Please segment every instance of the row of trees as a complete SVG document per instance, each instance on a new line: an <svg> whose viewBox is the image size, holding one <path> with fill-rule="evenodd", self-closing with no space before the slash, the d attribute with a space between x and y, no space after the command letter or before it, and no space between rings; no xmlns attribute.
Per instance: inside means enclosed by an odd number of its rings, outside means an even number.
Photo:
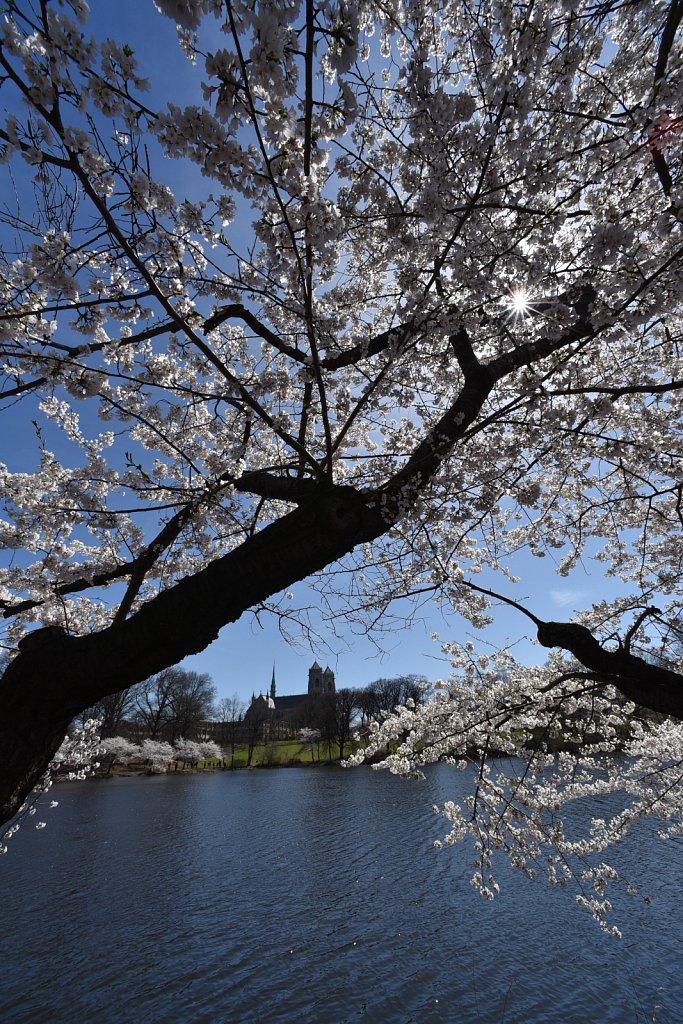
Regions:
<svg viewBox="0 0 683 1024"><path fill-rule="evenodd" d="M116 764L122 765L134 763L144 763L150 772L166 772L171 765L195 768L201 761L208 761L222 758L222 751L214 741L204 741L198 742L181 738L172 743L147 738L140 743L135 743L125 737L113 736L106 740L103 750L99 756L100 766L109 774Z"/></svg>
<svg viewBox="0 0 683 1024"><path fill-rule="evenodd" d="M319 708L314 710L314 719L318 720L322 741L327 744L329 750L333 744L337 747L340 759L344 757L354 727L357 723L362 730L374 722L381 722L402 707L416 707L425 703L426 679L415 675L393 678L382 678L371 683L364 689L340 689L328 700L323 699Z"/></svg>
<svg viewBox="0 0 683 1024"><path fill-rule="evenodd" d="M95 718L101 720L101 738L116 736L124 727L129 732L132 725L139 737L155 741L165 741L172 744L181 738L189 740L197 738L202 723L215 717L216 688L209 675L172 667L132 687L104 697L84 713L84 718Z"/></svg>
<svg viewBox="0 0 683 1024"><path fill-rule="evenodd" d="M370 683L366 688L357 690L357 708L361 716L363 725L373 721L379 721L385 716L392 713L400 706L417 706L425 703L426 693L426 680L422 676L412 674L403 676L388 678L381 678Z"/></svg>
<svg viewBox="0 0 683 1024"><path fill-rule="evenodd" d="M246 704L236 695L216 701L216 689L209 676L175 667L166 670L135 686L107 697L88 709L83 718L100 719L102 739L115 738L119 746L125 742L120 734L125 731L127 739L172 745L205 739L206 723L214 723L210 733L221 746L230 748L233 761L236 743L242 742L247 745L249 765L257 744L274 739L283 728L265 711L253 712L245 718ZM327 745L329 757L334 745L343 758L354 725L367 726L371 720L378 721L401 705L423 703L425 679L414 675L388 679L382 678L371 683L365 688L344 689L307 701L292 720L287 722L287 731L295 734L305 729L316 734L318 745ZM116 749L111 741L106 749Z"/></svg>

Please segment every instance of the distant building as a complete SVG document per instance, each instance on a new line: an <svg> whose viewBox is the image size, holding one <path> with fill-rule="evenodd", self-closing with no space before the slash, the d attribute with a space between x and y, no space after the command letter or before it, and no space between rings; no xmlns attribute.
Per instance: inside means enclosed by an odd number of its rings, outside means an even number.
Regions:
<svg viewBox="0 0 683 1024"><path fill-rule="evenodd" d="M303 725L308 711L312 711L311 704L316 698L336 693L335 674L328 666L324 669L315 661L308 671L308 688L306 693L281 696L277 696L276 691L275 669L274 667L268 694L260 693L257 698L253 693L250 705L245 714L245 724L257 719L261 720L271 735L283 736L295 730L299 725Z"/></svg>
<svg viewBox="0 0 683 1024"><path fill-rule="evenodd" d="M322 694L335 693L336 689L334 672L328 667L323 670L316 660L309 670L308 689L307 695L300 695L303 697L311 697L318 696Z"/></svg>

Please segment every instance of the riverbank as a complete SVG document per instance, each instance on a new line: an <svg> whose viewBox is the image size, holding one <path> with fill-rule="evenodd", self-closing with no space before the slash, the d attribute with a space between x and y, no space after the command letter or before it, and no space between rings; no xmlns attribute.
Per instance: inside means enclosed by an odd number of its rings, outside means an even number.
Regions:
<svg viewBox="0 0 683 1024"><path fill-rule="evenodd" d="M163 773L233 771L295 767L341 767L341 757L334 755L334 747L328 748L327 744L312 745L304 744L297 740L280 740L256 745L250 750L247 744L236 744L234 749L223 749L223 757L190 762L179 759L170 760L165 767L160 768L157 762L153 767L149 761L127 757L112 763L103 755L101 765L91 775L96 778L140 776ZM352 752L350 748L344 752L346 757ZM103 744L106 748L106 739Z"/></svg>

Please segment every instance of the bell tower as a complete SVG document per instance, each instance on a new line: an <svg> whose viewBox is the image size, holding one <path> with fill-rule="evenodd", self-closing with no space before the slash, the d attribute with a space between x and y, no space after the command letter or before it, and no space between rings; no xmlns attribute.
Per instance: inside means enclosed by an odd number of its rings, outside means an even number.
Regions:
<svg viewBox="0 0 683 1024"><path fill-rule="evenodd" d="M334 672L328 667L323 670L316 660L309 669L308 678L308 696L313 697L325 694L334 694L336 691Z"/></svg>
<svg viewBox="0 0 683 1024"><path fill-rule="evenodd" d="M308 676L308 693L309 697L313 697L321 695L323 691L323 672L321 667L316 660L309 669Z"/></svg>

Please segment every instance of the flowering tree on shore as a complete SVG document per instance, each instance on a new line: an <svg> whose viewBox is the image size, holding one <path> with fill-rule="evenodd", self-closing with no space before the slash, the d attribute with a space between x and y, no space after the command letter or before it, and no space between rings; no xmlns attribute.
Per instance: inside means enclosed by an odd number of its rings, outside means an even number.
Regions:
<svg viewBox="0 0 683 1024"><path fill-rule="evenodd" d="M141 759L147 763L149 767L149 774L156 772L166 773L174 759L174 750L169 742L145 739L140 746L140 753Z"/></svg>
<svg viewBox="0 0 683 1024"><path fill-rule="evenodd" d="M104 739L99 750L99 765L105 767L109 775L115 764L124 765L134 762L148 762L151 771L166 772L171 764L181 762L185 766L195 767L202 761L210 761L223 758L221 748L212 741L197 742L180 738L171 745L167 742L147 739L140 744L131 741L120 735Z"/></svg>
<svg viewBox="0 0 683 1024"><path fill-rule="evenodd" d="M299 729L298 737L303 747L307 747L311 757L311 762L315 761L315 752L318 751L318 760L320 759L319 748L321 737L321 731L318 729L307 727Z"/></svg>
<svg viewBox="0 0 683 1024"><path fill-rule="evenodd" d="M102 752L100 756L100 763L106 770L107 774L110 774L115 764L123 765L136 758L140 758L141 754L140 747L136 744L122 736L112 736L106 738L103 742Z"/></svg>
<svg viewBox="0 0 683 1024"><path fill-rule="evenodd" d="M180 738L174 742L174 756L176 760L180 760L186 765L196 767L201 761L218 759L222 758L222 752L219 746L213 741L203 741L199 742Z"/></svg>
<svg viewBox="0 0 683 1024"><path fill-rule="evenodd" d="M530 691L506 654L504 669L529 717L545 728L549 707L621 693L623 716L635 704L681 719L683 711L680 647L683 480L681 476L681 125L680 3L560 2L462 4L454 0L322 1L157 0L158 11L176 21L181 46L197 70L197 99L188 105L170 95L161 108L148 104L143 51L89 34L85 1L6 0L1 30L0 81L8 111L0 128L5 197L0 272L0 410L36 438L33 462L0 468L3 501L0 600L10 661L0 682L0 799L3 819L11 816L40 777L76 712L201 650L250 607L296 622L295 583L307 578L349 622L377 623L395 598L430 592L479 628L500 598L513 602L543 648L559 650ZM595 603L570 623L542 619L542 595L512 601L509 556L554 552L560 576L596 550L605 571L625 580L625 597ZM445 706L459 705L457 735L499 707L499 691L470 685ZM633 736L669 767L683 757L677 726ZM419 711L430 750L450 757L450 711ZM463 647L452 655L478 681L495 682L496 671ZM166 180L171 159L188 168L187 187ZM480 586L483 568L501 577L496 591Z"/></svg>

